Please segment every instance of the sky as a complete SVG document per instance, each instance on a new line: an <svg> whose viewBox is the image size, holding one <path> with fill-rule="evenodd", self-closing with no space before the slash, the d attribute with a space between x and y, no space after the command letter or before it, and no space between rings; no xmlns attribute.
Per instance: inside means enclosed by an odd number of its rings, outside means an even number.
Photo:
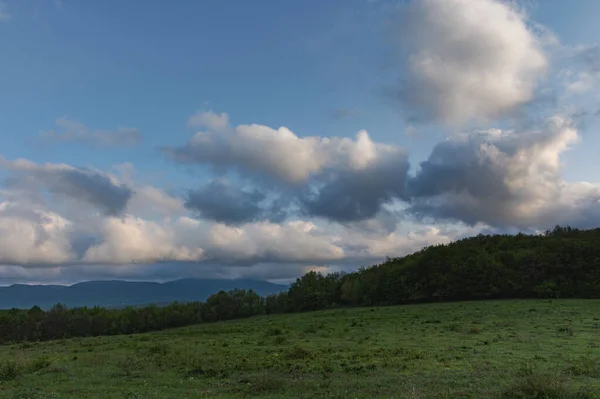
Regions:
<svg viewBox="0 0 600 399"><path fill-rule="evenodd" d="M163 281L186 277L253 278L286 283L312 269L323 272L347 271L479 233L539 233L557 224L587 229L600 226L600 136L596 133L600 127L600 33L595 23L600 15L600 3L594 0L338 0L290 2L277 1L164 1L0 0L0 283L61 284L104 279Z"/></svg>

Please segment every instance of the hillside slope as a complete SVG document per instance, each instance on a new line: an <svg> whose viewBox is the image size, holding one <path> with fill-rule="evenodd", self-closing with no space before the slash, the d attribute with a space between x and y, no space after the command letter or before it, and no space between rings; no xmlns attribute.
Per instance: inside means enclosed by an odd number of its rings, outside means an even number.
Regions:
<svg viewBox="0 0 600 399"><path fill-rule="evenodd" d="M485 299L516 298L600 298L600 229L580 230L558 226L542 235L480 235L460 240L449 244L428 247L408 256L388 260L384 263L346 274L333 274L325 276L312 272L305 275L292 284L289 291L267 299L267 311L271 313L315 310L336 306L358 306L389 305L409 303Z"/></svg>
<svg viewBox="0 0 600 399"><path fill-rule="evenodd" d="M148 398L152 399L211 398L221 399L350 398L533 398L588 399L600 397L600 361L595 354L600 346L599 300L507 300L331 310L298 314L253 317L249 319L205 324L144 334L86 338L0 346L0 398Z"/></svg>

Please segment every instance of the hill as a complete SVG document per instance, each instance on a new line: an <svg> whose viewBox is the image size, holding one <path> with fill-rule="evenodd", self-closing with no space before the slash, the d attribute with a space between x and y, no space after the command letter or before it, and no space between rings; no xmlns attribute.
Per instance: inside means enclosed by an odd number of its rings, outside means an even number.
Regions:
<svg viewBox="0 0 600 399"><path fill-rule="evenodd" d="M510 298L600 298L600 229L581 230L558 226L553 230L537 235L480 235L464 239L448 244L428 247L405 257L390 259L383 263L346 274L333 274L325 276L312 272L306 274L293 283L288 291L267 299L267 310L272 313L316 310L337 306L365 306L447 301Z"/></svg>
<svg viewBox="0 0 600 399"><path fill-rule="evenodd" d="M81 338L0 346L0 398L148 398L152 399L209 398L221 399L350 398L491 398L591 399L600 397L600 360L595 354L600 346L599 300L537 300L471 301L467 302L366 308L356 308L271 316L204 324L144 334Z"/></svg>
<svg viewBox="0 0 600 399"><path fill-rule="evenodd" d="M27 309L36 306L47 309L58 303L71 307L94 306L100 306L112 308L148 304L163 304L175 301L185 302L206 300L210 295L222 290L228 291L235 289L252 289L260 295L264 296L286 290L286 286L263 281L244 279L182 279L163 283L145 282L109 281L89 281L68 286L52 285L31 285L17 284L6 287L0 287L0 309L20 308Z"/></svg>

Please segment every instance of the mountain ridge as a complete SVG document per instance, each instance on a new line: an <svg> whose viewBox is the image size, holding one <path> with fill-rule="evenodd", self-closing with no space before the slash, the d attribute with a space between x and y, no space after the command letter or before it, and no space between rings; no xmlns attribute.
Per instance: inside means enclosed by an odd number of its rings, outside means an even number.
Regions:
<svg viewBox="0 0 600 399"><path fill-rule="evenodd" d="M261 280L245 279L214 279L185 278L164 282L113 280L94 280L75 283L70 285L16 284L0 287L0 309L41 307L47 309L58 303L71 307L96 306L114 307L169 303L175 301L185 302L194 301L204 301L209 296L221 290L228 291L234 289L252 289L262 296L287 290L288 286Z"/></svg>

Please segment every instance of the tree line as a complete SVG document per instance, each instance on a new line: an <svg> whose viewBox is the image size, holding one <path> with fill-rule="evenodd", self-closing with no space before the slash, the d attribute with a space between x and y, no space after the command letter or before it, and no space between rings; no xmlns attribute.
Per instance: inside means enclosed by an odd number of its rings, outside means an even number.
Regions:
<svg viewBox="0 0 600 399"><path fill-rule="evenodd" d="M522 298L600 298L600 229L584 230L558 226L539 235L479 235L443 245L430 246L408 256L387 260L383 263L348 273L323 274L311 271L299 278L285 291L262 298L251 290L221 291L209 297L205 302L175 303L165 307L150 306L142 308L106 309L97 307L68 309L58 304L47 312L37 307L27 310L14 309L0 312L0 342L7 342L56 339L69 337L137 333L199 323L225 320L268 314L311 311L343 306L365 306L405 304L422 302Z"/></svg>

